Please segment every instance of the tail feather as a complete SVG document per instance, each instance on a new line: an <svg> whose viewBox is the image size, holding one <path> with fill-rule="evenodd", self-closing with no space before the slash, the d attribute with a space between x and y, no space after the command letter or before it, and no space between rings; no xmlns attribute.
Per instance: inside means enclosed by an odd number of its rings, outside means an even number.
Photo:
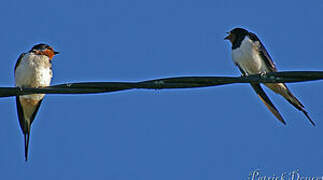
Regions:
<svg viewBox="0 0 323 180"><path fill-rule="evenodd" d="M265 83L265 85L276 93L280 94L282 96L292 105L297 109L302 112L307 118L314 127L315 125L314 121L310 118L307 112L304 108L304 106L291 92L285 84L281 83L275 84L277 83Z"/></svg>
<svg viewBox="0 0 323 180"><path fill-rule="evenodd" d="M266 106L273 114L276 118L284 124L286 125L286 123L276 107L273 104L260 85L261 84L251 83L251 85L256 92L258 96L259 96L262 101Z"/></svg>
<svg viewBox="0 0 323 180"><path fill-rule="evenodd" d="M287 87L286 86L288 93L287 91L288 96L285 96L283 95L284 98L297 109L300 111L304 112L303 113L313 126L315 126L315 124L313 120L312 120L308 114L308 112L304 109L304 105L291 93Z"/></svg>
<svg viewBox="0 0 323 180"><path fill-rule="evenodd" d="M28 131L28 132L24 134L25 148L25 160L27 163L28 157L28 149L29 143L30 131Z"/></svg>
<svg viewBox="0 0 323 180"><path fill-rule="evenodd" d="M312 119L310 117L307 112L308 111L306 111L303 109L301 110L303 113L307 118L313 126L317 126L316 125Z"/></svg>
<svg viewBox="0 0 323 180"><path fill-rule="evenodd" d="M287 95L283 95L283 94L281 95L287 99L287 101L291 104L296 108L301 111L304 107L304 105L292 94L290 90L286 87L287 89Z"/></svg>
<svg viewBox="0 0 323 180"><path fill-rule="evenodd" d="M16 97L17 111L20 127L23 132L24 136L25 152L25 161L29 160L28 159L28 150L30 134L31 125L38 111L41 104L42 100L37 100L29 99L27 100L18 96Z"/></svg>

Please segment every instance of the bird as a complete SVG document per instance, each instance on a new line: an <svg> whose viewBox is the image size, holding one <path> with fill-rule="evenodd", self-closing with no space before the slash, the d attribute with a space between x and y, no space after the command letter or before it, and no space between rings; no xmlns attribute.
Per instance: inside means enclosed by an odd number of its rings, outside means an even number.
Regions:
<svg viewBox="0 0 323 180"><path fill-rule="evenodd" d="M54 51L52 47L46 44L40 43L41 44L34 45L29 52L21 54L16 62L14 70L15 82L16 87L23 88L37 88L42 87L49 86L51 82L53 74L52 71L52 60L55 55L59 54L59 52ZM29 160L28 159L28 147L29 143L31 126L36 115L38 111L45 94L32 94L26 95L16 96L16 101L17 113L19 121L20 126L24 136L25 154L25 161Z"/></svg>
<svg viewBox="0 0 323 180"><path fill-rule="evenodd" d="M257 74L263 75L267 73L274 72L278 72L277 68L269 54L260 40L255 34L245 29L237 27L237 28L232 29L224 39L231 41L232 49L231 53L234 64L238 67L242 74L242 76L245 76ZM303 104L294 96L287 86L283 83L264 83L265 87L266 86L274 92L280 95L288 101L292 105L297 109L303 113L313 126L315 126L314 121L310 117L305 109ZM276 118L284 124L287 124L278 110L271 101L262 88L259 83L251 83L252 88L254 89L262 101L273 114Z"/></svg>

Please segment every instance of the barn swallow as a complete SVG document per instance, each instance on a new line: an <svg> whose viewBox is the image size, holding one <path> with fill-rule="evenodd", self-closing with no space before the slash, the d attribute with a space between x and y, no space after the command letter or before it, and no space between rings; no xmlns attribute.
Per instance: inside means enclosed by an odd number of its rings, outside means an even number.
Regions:
<svg viewBox="0 0 323 180"><path fill-rule="evenodd" d="M46 44L38 44L33 46L31 50L27 53L22 53L19 57L16 63L14 72L15 76L15 85L18 87L27 88L35 88L49 86L52 78L52 65L51 61L54 56L60 53L53 50L53 48ZM45 94L32 94L28 95L16 96L16 100L17 112L21 129L24 135L25 149L25 162L28 158L28 149L30 134L31 125L38 111Z"/></svg>
<svg viewBox="0 0 323 180"><path fill-rule="evenodd" d="M232 45L232 57L234 64L238 67L241 72L243 76L254 74L263 74L271 72L277 72L277 68L269 54L257 36L253 33L246 30L242 28L235 28L229 32L227 37L224 38L230 41ZM304 113L304 114L314 127L316 125L309 116L303 105L291 92L284 83L265 83L263 84L276 93L281 95L283 97L298 110ZM286 124L284 120L277 109L265 93L259 83L251 83L251 85L263 102L267 107L282 123Z"/></svg>

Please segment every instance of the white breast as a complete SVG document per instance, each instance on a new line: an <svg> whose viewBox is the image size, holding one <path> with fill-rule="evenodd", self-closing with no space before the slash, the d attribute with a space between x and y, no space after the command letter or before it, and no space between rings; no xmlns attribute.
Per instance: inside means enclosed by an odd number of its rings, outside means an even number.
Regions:
<svg viewBox="0 0 323 180"><path fill-rule="evenodd" d="M44 55L36 55L32 53L27 53L23 58L20 63L17 67L15 73L15 82L16 86L21 87L32 87L36 88L38 87L49 86L52 78L52 75L51 64L48 57ZM37 94L33 95L28 95L22 96L23 98L42 99L44 95L42 94L35 95Z"/></svg>
<svg viewBox="0 0 323 180"><path fill-rule="evenodd" d="M235 64L239 65L240 68L244 71L249 74L258 74L264 72L268 72L268 67L267 69L266 65L260 56L258 51L257 44L251 40L247 35L242 42L239 48L233 49L232 52L232 58Z"/></svg>

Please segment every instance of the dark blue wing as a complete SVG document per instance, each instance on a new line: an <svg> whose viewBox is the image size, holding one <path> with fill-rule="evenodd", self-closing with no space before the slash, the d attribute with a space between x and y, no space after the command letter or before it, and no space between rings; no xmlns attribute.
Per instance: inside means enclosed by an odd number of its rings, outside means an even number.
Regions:
<svg viewBox="0 0 323 180"><path fill-rule="evenodd" d="M249 32L249 38L254 41L254 42L258 44L258 51L260 55L269 69L270 71L275 72L277 71L276 65L274 63L272 59L267 51L264 46L259 39L254 33Z"/></svg>
<svg viewBox="0 0 323 180"><path fill-rule="evenodd" d="M18 58L16 63L15 66L14 70L16 70L16 69L20 63L24 56L25 54L26 56L26 53L22 53Z"/></svg>

